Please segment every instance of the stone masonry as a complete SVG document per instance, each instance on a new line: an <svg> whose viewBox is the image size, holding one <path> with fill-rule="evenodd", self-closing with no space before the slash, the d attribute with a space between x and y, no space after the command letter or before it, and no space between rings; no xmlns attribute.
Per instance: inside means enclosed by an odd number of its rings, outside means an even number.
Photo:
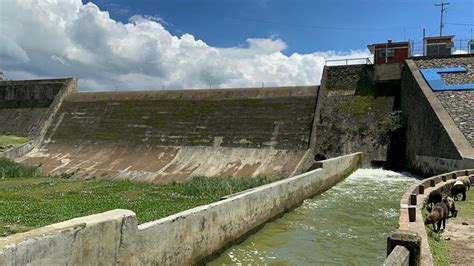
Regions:
<svg viewBox="0 0 474 266"><path fill-rule="evenodd" d="M443 106L447 111L473 148L474 146L474 90L467 90L463 91L442 91L434 92ZM452 58L440 58L419 60L415 61L419 68L437 68L462 66L466 68L468 72L462 73L442 74L444 81L449 84L455 84L474 83L474 57L456 57Z"/></svg>

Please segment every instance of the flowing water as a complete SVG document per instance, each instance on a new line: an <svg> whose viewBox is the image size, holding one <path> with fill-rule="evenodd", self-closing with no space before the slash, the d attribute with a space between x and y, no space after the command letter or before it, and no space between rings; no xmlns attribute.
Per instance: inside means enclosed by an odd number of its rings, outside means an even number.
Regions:
<svg viewBox="0 0 474 266"><path fill-rule="evenodd" d="M398 227L399 205L400 198L408 187L415 182L415 178L394 172L378 169L359 169L343 181L324 193L306 201L299 207L281 218L267 224L260 230L249 237L243 242L228 249L219 257L207 265L233 265L237 264L246 265L328 265L381 265L386 255L386 238L390 232Z"/></svg>

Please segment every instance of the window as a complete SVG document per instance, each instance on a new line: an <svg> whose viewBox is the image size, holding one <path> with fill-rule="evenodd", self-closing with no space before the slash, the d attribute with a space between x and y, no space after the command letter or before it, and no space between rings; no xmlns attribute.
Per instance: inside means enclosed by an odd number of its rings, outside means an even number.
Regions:
<svg viewBox="0 0 474 266"><path fill-rule="evenodd" d="M437 43L433 44L427 44L426 49L426 55L429 56L442 56L451 55L451 47L453 47L453 43Z"/></svg>
<svg viewBox="0 0 474 266"><path fill-rule="evenodd" d="M387 53L387 57L393 57L395 54L395 49L391 48L386 49L384 48L378 50L376 50L377 56L378 57L385 57Z"/></svg>

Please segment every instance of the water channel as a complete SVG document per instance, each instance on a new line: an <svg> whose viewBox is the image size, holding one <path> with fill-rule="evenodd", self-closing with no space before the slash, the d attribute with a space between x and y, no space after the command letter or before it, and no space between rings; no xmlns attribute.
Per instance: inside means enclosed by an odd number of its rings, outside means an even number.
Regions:
<svg viewBox="0 0 474 266"><path fill-rule="evenodd" d="M359 169L343 181L324 193L306 201L299 207L281 218L267 224L257 232L249 237L243 242L228 249L219 257L207 265L262 265L266 264L275 265L381 265L386 255L386 236L398 226L399 206L400 197L410 185L416 182L416 178L395 172L378 169Z"/></svg>

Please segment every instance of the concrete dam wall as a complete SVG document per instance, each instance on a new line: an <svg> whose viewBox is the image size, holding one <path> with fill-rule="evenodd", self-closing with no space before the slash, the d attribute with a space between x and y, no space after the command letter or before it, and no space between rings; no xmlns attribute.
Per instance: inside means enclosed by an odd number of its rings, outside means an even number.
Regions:
<svg viewBox="0 0 474 266"><path fill-rule="evenodd" d="M317 86L307 87L240 89L127 92L75 93L68 95L55 115L41 146L33 152L20 159L24 163L40 166L45 172L53 174L69 173L82 178L103 178L126 179L151 182L166 182L185 179L195 175L271 176L276 177L289 176L308 148L316 102Z"/></svg>
<svg viewBox="0 0 474 266"><path fill-rule="evenodd" d="M0 134L10 134L20 136L37 137L41 132L42 127L44 126L46 121L51 115L55 105L59 105L62 94L69 89L70 83L75 83L74 79L52 79L48 80L34 80L12 81L0 81Z"/></svg>

